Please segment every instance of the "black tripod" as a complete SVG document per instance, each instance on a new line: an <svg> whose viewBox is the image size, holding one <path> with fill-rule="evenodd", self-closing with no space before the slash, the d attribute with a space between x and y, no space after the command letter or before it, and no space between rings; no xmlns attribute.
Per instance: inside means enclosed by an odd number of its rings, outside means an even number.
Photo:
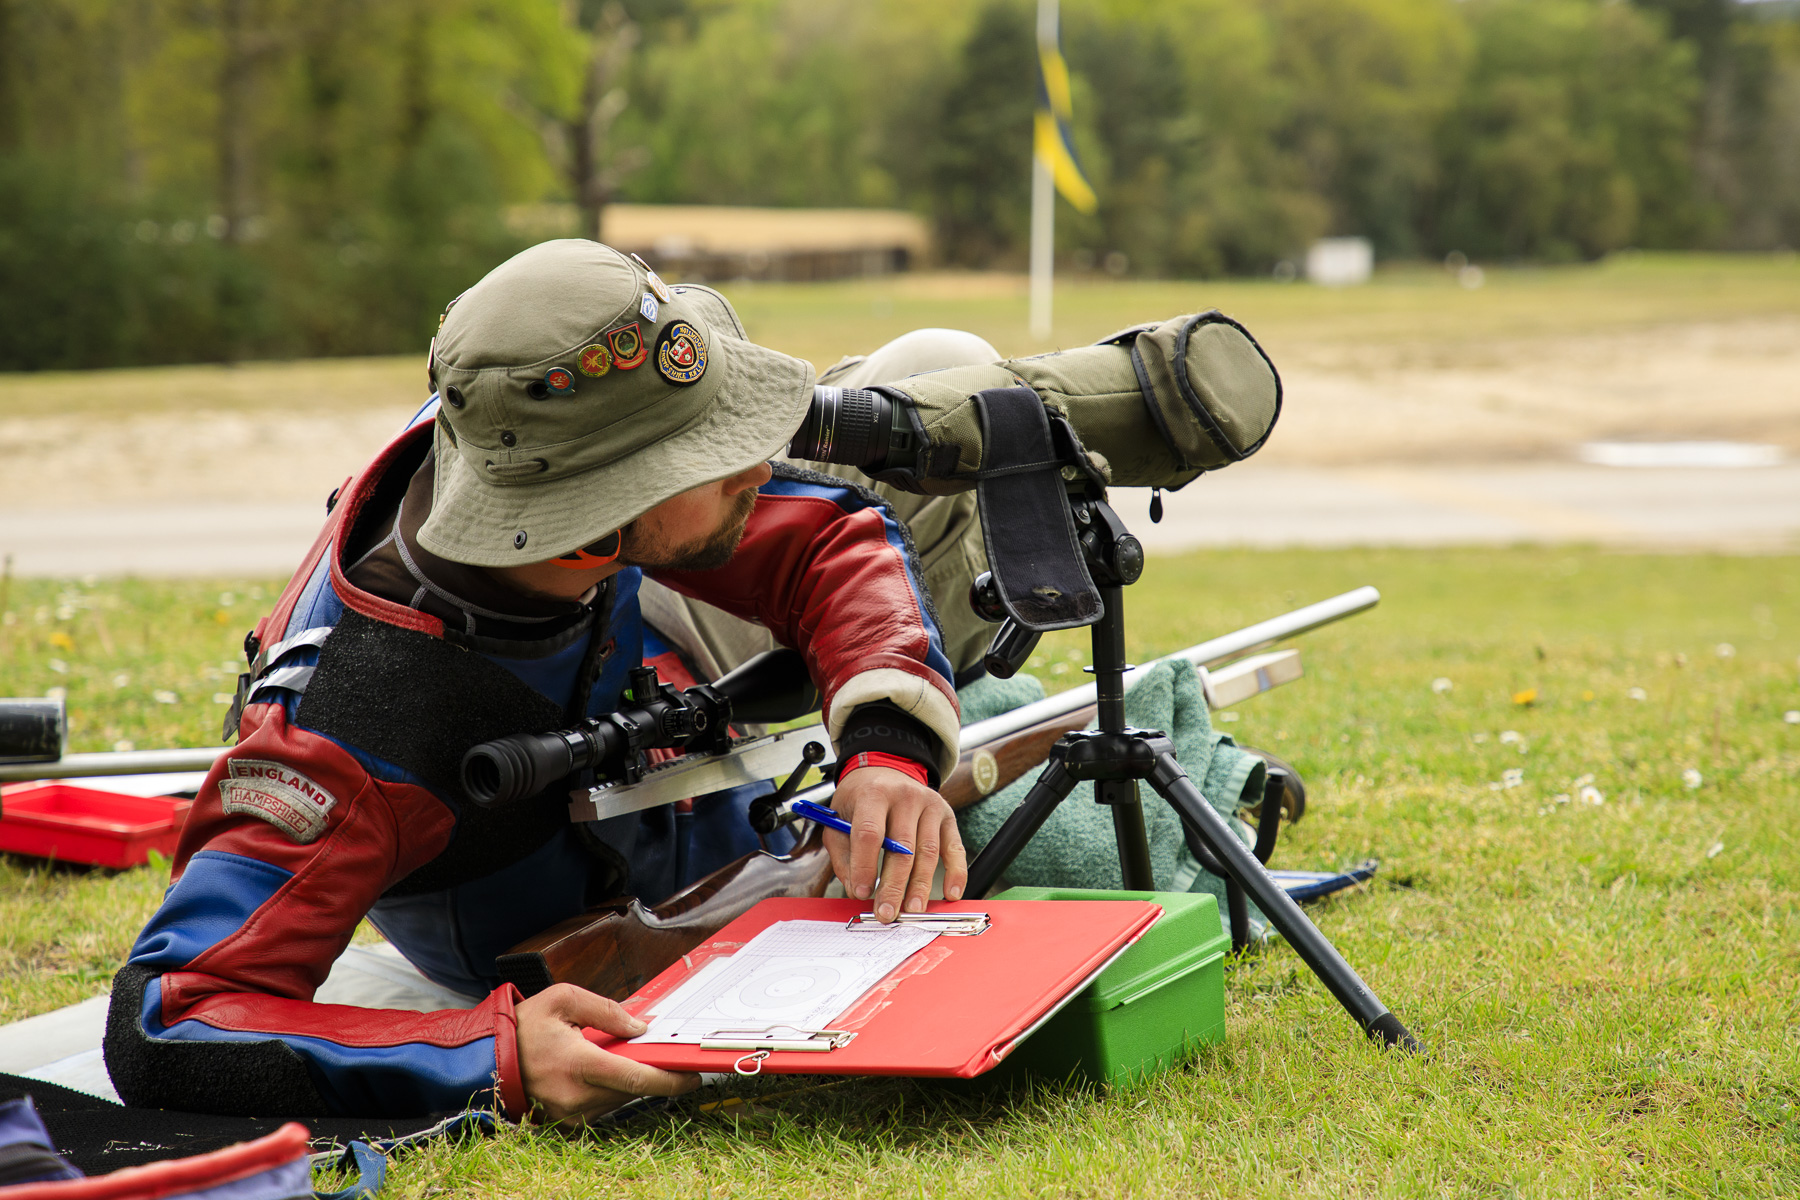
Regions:
<svg viewBox="0 0 1800 1200"><path fill-rule="evenodd" d="M1171 741L1163 732L1130 728L1125 724L1123 587L1136 581L1143 569L1143 549L1090 482L1061 473L1070 484L1068 503L1077 545L1099 594L1101 613L1089 622L1097 697L1098 729L1065 734L1053 747L1048 762L1032 789L970 866L968 895L985 896L1033 835L1080 781L1094 781L1096 802L1110 806L1125 889L1155 890L1138 780L1146 780L1170 804L1216 863L1205 864L1248 893L1309 967L1371 1037L1414 1051L1423 1049L1236 836L1176 761ZM989 669L1004 676L1015 673L1036 644L1038 632L1009 605L1009 617L997 633L988 660ZM995 580L986 579L976 608L992 618L1000 611Z"/></svg>

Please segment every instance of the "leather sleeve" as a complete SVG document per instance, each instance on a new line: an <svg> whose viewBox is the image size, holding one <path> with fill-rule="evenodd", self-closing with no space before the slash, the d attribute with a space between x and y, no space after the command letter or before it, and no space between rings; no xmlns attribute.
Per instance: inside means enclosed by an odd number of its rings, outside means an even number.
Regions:
<svg viewBox="0 0 1800 1200"><path fill-rule="evenodd" d="M476 1009L428 1013L314 1004L311 999L367 910L385 888L443 850L453 824L448 807L418 783L378 777L363 760L332 740L290 724L283 704L253 704L245 712L242 741L209 773L184 828L171 884L161 907L138 937L116 988L106 1041L107 1067L127 1103L198 1111L304 1115L415 1115L496 1102L515 1116L525 1109L517 1065L513 988L497 990Z"/></svg>
<svg viewBox="0 0 1800 1200"><path fill-rule="evenodd" d="M725 567L706 572L656 571L654 577L675 590L767 627L778 641L804 652L824 698L825 727L836 740L856 706L883 700L925 724L940 742L938 769L945 776L955 767L960 724L951 668L936 617L905 527L875 494L847 482L775 462L775 477L761 488L738 551Z"/></svg>

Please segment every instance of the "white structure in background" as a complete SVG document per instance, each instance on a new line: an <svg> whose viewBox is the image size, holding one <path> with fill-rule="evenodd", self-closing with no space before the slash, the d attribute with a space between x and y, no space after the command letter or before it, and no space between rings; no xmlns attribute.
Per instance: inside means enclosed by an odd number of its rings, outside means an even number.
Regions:
<svg viewBox="0 0 1800 1200"><path fill-rule="evenodd" d="M1637 468L1707 468L1718 469L1772 467L1781 465L1786 457L1782 447L1775 445L1718 441L1684 441L1680 442L1588 442L1578 447L1578 458L1584 463L1612 467Z"/></svg>
<svg viewBox="0 0 1800 1200"><path fill-rule="evenodd" d="M1313 243L1306 254L1305 275L1309 281L1323 286L1338 287L1364 284L1371 278L1374 260L1372 244L1367 238L1357 237L1321 239Z"/></svg>

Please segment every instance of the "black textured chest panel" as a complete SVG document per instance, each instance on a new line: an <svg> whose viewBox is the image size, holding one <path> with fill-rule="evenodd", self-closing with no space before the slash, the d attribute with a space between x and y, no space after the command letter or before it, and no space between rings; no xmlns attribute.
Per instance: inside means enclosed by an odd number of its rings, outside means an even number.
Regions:
<svg viewBox="0 0 1800 1200"><path fill-rule="evenodd" d="M468 748L509 734L550 732L565 724L560 707L484 656L436 637L346 611L321 651L317 668L295 714L299 725L352 746L414 774L449 803L457 819L451 841L439 855L388 889L387 895L408 895L439 890L486 876L527 856L569 823L564 797L547 793L489 809L469 801L460 784L460 762Z"/></svg>

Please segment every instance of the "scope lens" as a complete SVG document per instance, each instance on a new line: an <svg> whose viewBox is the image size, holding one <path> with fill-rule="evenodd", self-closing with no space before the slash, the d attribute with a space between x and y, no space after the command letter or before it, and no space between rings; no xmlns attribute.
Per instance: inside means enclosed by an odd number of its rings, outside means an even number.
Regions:
<svg viewBox="0 0 1800 1200"><path fill-rule="evenodd" d="M815 386L813 402L802 425L788 447L790 457L852 466L872 473L888 467L894 406L885 395L868 390Z"/></svg>

